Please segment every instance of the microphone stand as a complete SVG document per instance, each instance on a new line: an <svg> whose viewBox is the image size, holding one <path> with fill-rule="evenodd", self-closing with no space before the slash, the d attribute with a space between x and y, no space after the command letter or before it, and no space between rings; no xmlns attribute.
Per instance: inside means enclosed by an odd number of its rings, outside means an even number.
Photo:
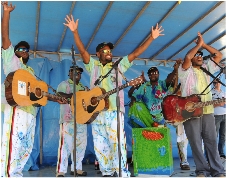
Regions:
<svg viewBox="0 0 227 178"><path fill-rule="evenodd" d="M94 84L95 86L100 84L103 79L108 77L112 70L116 67L117 67L120 62L123 58L118 59L120 60L115 61L115 62L112 66L112 67L105 76L100 75L97 80L96 80Z"/></svg>
<svg viewBox="0 0 227 178"><path fill-rule="evenodd" d="M202 95L206 90L213 82L214 80L218 78L223 72L225 70L226 66L222 68L218 63L211 58L211 57L217 55L215 53L212 55L208 55L208 56L212 62L213 61L218 67L219 65L220 70L221 69L217 76L215 78L209 71L205 72L213 78L213 81L206 87L201 94ZM227 86L221 82L220 82L223 86Z"/></svg>
<svg viewBox="0 0 227 178"><path fill-rule="evenodd" d="M77 130L76 115L76 74L77 76L76 67L76 61L74 55L74 47L73 44L71 49L72 51L72 56L73 62L72 60L73 68L73 98L74 114L73 112L74 118L74 149L73 154L74 152L73 156L74 160L73 158L74 162L74 177L75 177L79 176L77 175L76 162L76 142Z"/></svg>
<svg viewBox="0 0 227 178"><path fill-rule="evenodd" d="M121 166L121 150L120 135L120 123L121 125L120 120L119 114L120 112L120 100L119 95L118 80L118 65L113 65L114 69L115 67L116 77L116 90L117 88L116 92L117 90L116 94L116 98L117 114L117 131L118 145L118 149L119 165L119 177L122 177Z"/></svg>
<svg viewBox="0 0 227 178"><path fill-rule="evenodd" d="M112 66L112 67L108 73L104 76L100 76L95 82L94 85L99 85L104 78L108 77L112 70L115 69L116 77L116 98L117 114L117 131L118 145L118 149L119 165L119 177L122 177L121 162L121 151L120 134L120 119L119 115L120 109L120 100L119 96L118 79L118 65L123 58L118 59L120 60L115 61L115 62Z"/></svg>

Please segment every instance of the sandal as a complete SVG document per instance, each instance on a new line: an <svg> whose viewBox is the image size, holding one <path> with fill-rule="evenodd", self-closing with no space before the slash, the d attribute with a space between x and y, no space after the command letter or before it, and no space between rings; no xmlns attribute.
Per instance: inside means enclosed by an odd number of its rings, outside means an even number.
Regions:
<svg viewBox="0 0 227 178"><path fill-rule="evenodd" d="M181 170L190 170L190 166L188 165L184 165L180 164Z"/></svg>
<svg viewBox="0 0 227 178"><path fill-rule="evenodd" d="M58 172L60 173L57 173L56 177L65 177L65 174L62 172Z"/></svg>
<svg viewBox="0 0 227 178"><path fill-rule="evenodd" d="M80 176L87 176L87 172L86 171L78 170L77 171L77 175ZM72 171L69 173L72 175L74 175L74 172Z"/></svg>

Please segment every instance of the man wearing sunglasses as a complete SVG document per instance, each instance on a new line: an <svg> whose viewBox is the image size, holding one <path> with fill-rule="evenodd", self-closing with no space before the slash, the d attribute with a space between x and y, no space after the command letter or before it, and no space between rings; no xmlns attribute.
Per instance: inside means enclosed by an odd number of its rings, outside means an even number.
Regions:
<svg viewBox="0 0 227 178"><path fill-rule="evenodd" d="M21 177L23 176L22 172L25 165L31 154L34 141L34 137L36 122L36 115L37 111L36 107L30 106L23 107L21 106L12 107L6 102L5 97L5 87L3 87L1 100L4 105L4 117L2 137L1 152L1 177ZM34 75L34 71L31 67L26 65L29 59L29 53L30 45L26 41L22 41L18 43L15 47L13 47L9 38L9 25L10 13L16 8L10 4L10 5L6 2L1 2L3 8L2 25L2 61L4 73L7 76L11 72L21 69L25 70ZM62 104L62 101L55 100L49 97L48 100L55 101Z"/></svg>
<svg viewBox="0 0 227 178"><path fill-rule="evenodd" d="M103 176L108 177L113 175L115 171L119 174L119 167L117 130L117 113L116 98L116 94L112 94L109 98L109 110L100 112L95 121L92 122L92 129L94 144L95 153L100 165L100 170ZM78 31L78 18L75 23L72 14L70 17L66 16L64 25L68 26L73 33L75 42L80 53L82 57L86 68L91 75L90 86L92 88L96 87L93 85L100 75L104 76L112 67L112 50L115 46L111 43L100 43L96 48L96 54L99 60L95 60L86 50L80 38ZM124 57L120 62L118 66L119 70L119 85L123 84L122 83L122 77L120 73L124 73L128 68L132 66L132 61L137 57L141 55L149 46L153 40L165 34L161 34L163 31L162 27L157 24L156 27L151 29L151 34L147 40L143 44L130 54ZM121 161L121 168L122 176L126 177L130 176L127 166L126 145L126 141L124 135L124 97L122 89L119 93L120 99L120 112L119 116L120 122L120 128L119 135L120 133L121 153L122 156ZM103 88L107 91L113 90L116 86L115 70L98 85Z"/></svg>
<svg viewBox="0 0 227 178"><path fill-rule="evenodd" d="M196 167L195 172L197 176L202 177L224 177L225 172L220 157L218 153L217 144L214 113L214 109L213 105L203 106L203 115L198 118L191 118L184 122L185 131L191 147L194 160ZM185 97L189 96L193 94L200 94L203 92L203 95L200 95L202 103L203 102L212 100L211 88L209 87L204 93L203 90L209 85L210 80L210 76L205 73L201 68L202 67L209 71L212 75L220 69L212 60L208 60L206 64L203 62L202 53L198 50L202 48L206 50L211 54L217 53L212 59L218 64L222 58L222 53L217 50L204 42L203 38L200 32L198 32L197 37L195 41L196 45L186 54L184 61L180 66L178 70L178 74L181 84L181 88L182 96ZM202 149L202 140L204 143L205 148L209 161L209 165L208 165Z"/></svg>
<svg viewBox="0 0 227 178"><path fill-rule="evenodd" d="M74 139L74 119L73 114L71 110L70 104L61 104L60 107L60 118L59 122L60 126L59 135L59 139L58 157L56 171L57 177L64 177L67 172L68 164L68 158L71 153L71 158L72 162L71 167L71 175L74 175L74 163L73 159ZM80 176L86 176L87 172L86 171L82 171L82 160L83 160L87 144L87 125L85 124L77 124L76 153L76 165L77 175ZM73 94L73 66L71 66L69 70L69 79L61 82L58 86L57 90L59 95L67 98L71 98ZM76 91L81 91L88 90L88 88L83 86L84 85L80 82L83 69L77 66L76 67L76 72L77 74L75 79L76 81Z"/></svg>
<svg viewBox="0 0 227 178"><path fill-rule="evenodd" d="M224 102L222 103L214 104L214 113L215 121L217 136L219 136L218 145L218 149L220 157L226 159L225 153L224 152L225 144L226 138L225 140L226 130L226 102ZM220 79L218 78L213 82L214 88L212 91L212 99L214 100L224 98L226 98L226 94L225 91L221 90L221 86Z"/></svg>
<svg viewBox="0 0 227 178"><path fill-rule="evenodd" d="M7 103L3 103L5 107L4 110L4 117L1 152L1 177L23 177L22 171L32 151L36 121L36 107L31 106L23 107L20 106L12 107ZM16 8L10 4L9 6L8 2L1 2L3 8L2 25L2 61L4 72L6 76L11 72L13 72L19 69L23 69L29 72L34 75L34 70L30 67L26 65L29 59L29 50L30 46L26 41L22 41L17 44L14 49L9 38L9 25L10 13Z"/></svg>
<svg viewBox="0 0 227 178"><path fill-rule="evenodd" d="M137 87L131 87L128 93L129 98L131 98L129 113L129 120L130 118L129 124L134 128L156 127L159 125L165 125L165 120L162 111L161 105L164 97L172 93L174 84L177 77L176 75L179 65L183 62L179 58L174 65L174 70L167 76L165 80L159 80L159 72L158 68L154 67L150 68L147 73L150 81L148 81L142 85ZM182 170L190 170L189 164L187 160L187 151L188 141L184 131L183 126L179 124L176 129L177 133L177 141L178 151L180 159L180 166Z"/></svg>

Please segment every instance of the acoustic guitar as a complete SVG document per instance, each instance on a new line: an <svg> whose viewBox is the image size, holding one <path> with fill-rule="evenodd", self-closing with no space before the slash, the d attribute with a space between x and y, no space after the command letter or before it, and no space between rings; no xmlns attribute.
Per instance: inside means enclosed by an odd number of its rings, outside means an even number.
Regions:
<svg viewBox="0 0 227 178"><path fill-rule="evenodd" d="M224 98L211 101L203 102L201 102L201 100L200 96L196 95L191 95L187 97L182 97L175 95L168 95L163 99L162 106L163 116L168 123L176 124L177 123L182 123L191 118L199 117L203 115L203 107L206 106L216 104L223 102L225 102L226 99Z"/></svg>
<svg viewBox="0 0 227 178"><path fill-rule="evenodd" d="M7 101L10 106L30 106L32 105L37 107L40 106L45 106L47 103L47 98L51 98L59 100L63 100L65 98L63 97L54 95L47 93L48 89L48 87L46 83L42 81L38 81L32 74L25 70L21 69L20 68L19 70L9 73L6 78L4 83L5 85L5 96Z"/></svg>
<svg viewBox="0 0 227 178"><path fill-rule="evenodd" d="M117 92L117 88L114 89L108 92L107 92L102 88L96 87L89 91L80 91L76 92L76 122L80 124L88 124L94 121L95 119L98 115L100 111L107 110L109 107L109 99L108 97L114 93ZM121 90L129 86L134 86L139 85L143 83L145 79L143 73L141 76L125 84L118 87L120 91ZM73 103L74 101L72 96L71 101L71 105L72 113L74 113L74 107Z"/></svg>

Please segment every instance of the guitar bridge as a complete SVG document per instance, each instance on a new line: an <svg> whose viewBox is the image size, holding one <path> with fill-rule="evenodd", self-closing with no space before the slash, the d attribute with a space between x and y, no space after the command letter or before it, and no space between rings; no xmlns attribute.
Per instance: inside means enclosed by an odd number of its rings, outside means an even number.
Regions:
<svg viewBox="0 0 227 178"><path fill-rule="evenodd" d="M87 111L87 109L86 105L84 101L84 99L82 99L82 105L84 109L84 111Z"/></svg>

